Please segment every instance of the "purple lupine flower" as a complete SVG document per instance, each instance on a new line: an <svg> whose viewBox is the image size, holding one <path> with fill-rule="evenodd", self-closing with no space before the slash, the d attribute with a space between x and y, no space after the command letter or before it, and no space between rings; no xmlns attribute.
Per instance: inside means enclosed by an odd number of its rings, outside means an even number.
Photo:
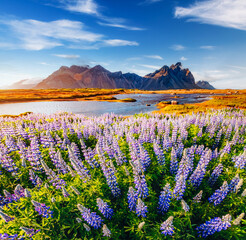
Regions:
<svg viewBox="0 0 246 240"><path fill-rule="evenodd" d="M240 180L239 175L240 174L235 174L237 175L233 178L228 186L229 193L230 192L236 192L236 187Z"/></svg>
<svg viewBox="0 0 246 240"><path fill-rule="evenodd" d="M225 230L230 227L231 227L231 215L228 214L224 216L223 215L222 219L219 217L214 218L210 220L196 228L197 232L198 232L198 236L201 237L205 238L210 235L212 235L216 232L221 232L219 231Z"/></svg>
<svg viewBox="0 0 246 240"><path fill-rule="evenodd" d="M79 210L80 211L83 218L88 224L96 229L100 228L101 226L103 221L101 217L94 212L91 212L91 210L87 208L80 204L77 205L77 206Z"/></svg>
<svg viewBox="0 0 246 240"><path fill-rule="evenodd" d="M235 164L236 169L237 168L244 169L246 165L246 150L244 150L244 152L238 156L233 157L232 160Z"/></svg>
<svg viewBox="0 0 246 240"><path fill-rule="evenodd" d="M50 183L53 183L51 184L57 188L55 189L61 189L62 186L66 186L66 182L62 179L58 177L58 176L53 170L48 167L46 163L42 160L40 161L45 172L48 177L46 178L48 178Z"/></svg>
<svg viewBox="0 0 246 240"><path fill-rule="evenodd" d="M177 173L178 169L178 165L177 154L174 148L173 147L171 152L170 167L170 173L174 175L175 174Z"/></svg>
<svg viewBox="0 0 246 240"><path fill-rule="evenodd" d="M27 198L31 198L31 194L29 190L27 189L25 189L24 192L25 197Z"/></svg>
<svg viewBox="0 0 246 240"><path fill-rule="evenodd" d="M168 235L172 236L174 233L173 218L173 216L170 216L167 220L162 223L160 228L162 235L163 233L166 237Z"/></svg>
<svg viewBox="0 0 246 240"><path fill-rule="evenodd" d="M215 204L213 205L215 206L221 203L225 198L229 192L229 189L228 184L225 180L223 184L223 185L213 193L213 195L209 197L208 201L211 203Z"/></svg>
<svg viewBox="0 0 246 240"><path fill-rule="evenodd" d="M8 222L14 220L14 218L9 216L8 215L4 213L0 210L0 215L2 219L6 222Z"/></svg>
<svg viewBox="0 0 246 240"><path fill-rule="evenodd" d="M30 228L24 227L20 227L20 229L24 231L28 236L28 237L32 238L31 237L40 231L41 230L28 229Z"/></svg>
<svg viewBox="0 0 246 240"><path fill-rule="evenodd" d="M154 151L157 158L157 160L160 165L164 165L165 163L165 157L163 151L160 146L161 145L157 144L154 140L153 147Z"/></svg>
<svg viewBox="0 0 246 240"><path fill-rule="evenodd" d="M161 191L161 195L159 196L159 200L157 210L158 208L159 212L163 214L168 211L170 204L171 199L172 197L172 193L170 189L170 185L168 182L163 189L163 191Z"/></svg>
<svg viewBox="0 0 246 240"><path fill-rule="evenodd" d="M220 164L218 164L217 168L216 166L212 173L208 181L208 183L212 186L213 186L222 172L223 170L223 166L220 162Z"/></svg>
<svg viewBox="0 0 246 240"><path fill-rule="evenodd" d="M139 216L146 217L146 213L148 212L147 207L144 203L139 197L138 200L136 208L136 214Z"/></svg>
<svg viewBox="0 0 246 240"><path fill-rule="evenodd" d="M35 176L37 175L33 172L34 171L30 169L29 171L29 175L30 177L29 178L31 181L35 186L38 185L39 185L37 179L38 181L38 176ZM41 181L40 186L42 183Z"/></svg>
<svg viewBox="0 0 246 240"><path fill-rule="evenodd" d="M102 155L101 152L99 145L97 145L97 151L99 159L99 163L102 170L106 179L108 185L114 197L119 197L121 193L120 189L118 185L117 180L115 173L114 166L108 162L105 161L105 156Z"/></svg>
<svg viewBox="0 0 246 240"><path fill-rule="evenodd" d="M53 215L53 211L49 210L50 208L51 207L47 207L45 204L37 202L38 201L31 200L32 203L35 208L35 212L36 210L39 214L40 215L43 217L47 218L51 217L52 219Z"/></svg>
<svg viewBox="0 0 246 240"><path fill-rule="evenodd" d="M105 218L110 219L112 218L113 213L113 209L109 207L108 203L104 202L101 198L97 198L97 205L99 210L103 215Z"/></svg>
<svg viewBox="0 0 246 240"><path fill-rule="evenodd" d="M201 190L193 199L194 204L195 203L199 203L201 200L203 192L203 190Z"/></svg>
<svg viewBox="0 0 246 240"><path fill-rule="evenodd" d="M184 175L180 175L180 176L176 182L173 192L173 196L174 200L176 198L177 200L181 200L185 191L186 187L186 179Z"/></svg>
<svg viewBox="0 0 246 240"><path fill-rule="evenodd" d="M64 197L69 197L70 195L67 190L66 190L64 186L60 187L62 188L62 193Z"/></svg>
<svg viewBox="0 0 246 240"><path fill-rule="evenodd" d="M18 184L15 189L14 191L15 195L18 199L22 197L25 197L25 192L24 194L25 190L20 184Z"/></svg>
<svg viewBox="0 0 246 240"><path fill-rule="evenodd" d="M130 211L135 211L137 202L137 192L132 188L134 187L129 187L128 193L127 194L128 204Z"/></svg>
<svg viewBox="0 0 246 240"><path fill-rule="evenodd" d="M18 238L18 234L10 235L9 235L6 233L2 234L0 234L0 239L3 240L1 239L5 240L3 239L10 240L24 240L24 238L20 237L22 238Z"/></svg>
<svg viewBox="0 0 246 240"><path fill-rule="evenodd" d="M106 225L107 224L104 224L102 229L103 233L103 236L110 237L111 236L111 232Z"/></svg>

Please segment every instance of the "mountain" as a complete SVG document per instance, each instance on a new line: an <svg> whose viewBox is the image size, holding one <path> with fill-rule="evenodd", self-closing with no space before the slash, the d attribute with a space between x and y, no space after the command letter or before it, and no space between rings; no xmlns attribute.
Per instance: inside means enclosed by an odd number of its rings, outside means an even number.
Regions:
<svg viewBox="0 0 246 240"><path fill-rule="evenodd" d="M203 89L208 89L212 90L215 89L209 82L205 81L199 81L195 84L198 86Z"/></svg>
<svg viewBox="0 0 246 240"><path fill-rule="evenodd" d="M201 88L195 84L195 80L191 72L186 68L182 68L182 64L179 62L174 65L168 66L164 66L158 70L143 77L133 73L127 73L123 74L121 71L117 72L111 72L99 65L91 68L88 66L75 66L67 67L63 66L38 84L37 84L35 88L43 89L54 88L102 88L106 89L115 88L136 89L153 90L178 89L194 89Z"/></svg>
<svg viewBox="0 0 246 240"><path fill-rule="evenodd" d="M33 78L31 79L27 79L21 80L17 82L16 82L11 85L4 87L6 89L31 89L36 87L38 83L42 81L44 79L38 78Z"/></svg>
<svg viewBox="0 0 246 240"><path fill-rule="evenodd" d="M195 80L191 72L187 68L185 69L182 68L182 64L179 62L174 65L172 65L169 67L165 65L161 68L153 73L149 74L144 77L148 79L148 81L141 87L144 89L158 90L173 89L189 89L200 88L195 84Z"/></svg>

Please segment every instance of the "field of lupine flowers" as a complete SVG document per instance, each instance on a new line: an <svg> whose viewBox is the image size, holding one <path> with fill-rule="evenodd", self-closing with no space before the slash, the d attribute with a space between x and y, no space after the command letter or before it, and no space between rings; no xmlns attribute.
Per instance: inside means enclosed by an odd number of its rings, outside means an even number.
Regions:
<svg viewBox="0 0 246 240"><path fill-rule="evenodd" d="M185 116L151 114L123 117L109 114L98 117L89 117L64 113L50 115L32 114L15 118L0 118L0 239L149 239L246 239L246 222L243 217L246 207L246 112L239 110L225 109L204 114L200 113Z"/></svg>

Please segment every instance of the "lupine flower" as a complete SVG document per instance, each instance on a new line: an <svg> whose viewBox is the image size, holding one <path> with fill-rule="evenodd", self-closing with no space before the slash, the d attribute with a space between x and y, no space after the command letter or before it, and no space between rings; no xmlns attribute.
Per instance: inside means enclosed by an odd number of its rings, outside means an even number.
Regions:
<svg viewBox="0 0 246 240"><path fill-rule="evenodd" d="M213 186L222 172L223 170L223 166L220 162L220 164L218 164L217 168L216 166L212 173L208 181L208 183L212 186Z"/></svg>
<svg viewBox="0 0 246 240"><path fill-rule="evenodd" d="M6 222L8 222L13 220L15 219L11 217L1 211L0 210L0 215L2 219Z"/></svg>
<svg viewBox="0 0 246 240"><path fill-rule="evenodd" d="M190 209L187 203L182 199L181 202L182 207L185 212L189 212Z"/></svg>
<svg viewBox="0 0 246 240"><path fill-rule="evenodd" d="M201 200L203 192L203 190L201 190L193 199L194 204L195 203L199 203Z"/></svg>
<svg viewBox="0 0 246 240"><path fill-rule="evenodd" d="M245 188L241 195L243 197L245 197L246 195L246 190Z"/></svg>
<svg viewBox="0 0 246 240"><path fill-rule="evenodd" d="M50 208L51 207L47 207L45 204L37 202L38 201L31 200L32 203L35 207L35 209L41 216L46 218L53 217L53 211L49 210Z"/></svg>
<svg viewBox="0 0 246 240"><path fill-rule="evenodd" d="M242 219L244 218L245 214L246 213L242 213L233 221L233 225L239 225Z"/></svg>
<svg viewBox="0 0 246 240"><path fill-rule="evenodd" d="M243 179L240 179L240 180L236 186L235 187L235 192L237 193L241 188L243 184Z"/></svg>
<svg viewBox="0 0 246 240"><path fill-rule="evenodd" d="M83 225L87 232L89 232L91 229L87 224L83 223Z"/></svg>
<svg viewBox="0 0 246 240"><path fill-rule="evenodd" d="M100 216L95 213L96 212L91 212L91 210L85 207L80 204L77 205L77 206L79 210L80 211L83 218L88 224L96 229L100 228L103 221Z"/></svg>
<svg viewBox="0 0 246 240"><path fill-rule="evenodd" d="M137 202L137 197L138 199L137 194L137 192L132 188L134 187L129 187L129 189L127 195L128 201L128 205L130 209L130 211L135 211Z"/></svg>
<svg viewBox="0 0 246 240"><path fill-rule="evenodd" d="M224 216L223 215L222 219L219 217L214 218L210 220L196 228L197 232L198 232L198 236L201 237L205 238L210 235L212 235L216 232L220 232L221 230L225 230L231 226L231 215L228 214Z"/></svg>
<svg viewBox="0 0 246 240"><path fill-rule="evenodd" d="M106 218L111 219L111 218L113 214L113 209L109 207L108 203L104 202L101 198L97 198L97 205L99 210L103 215Z"/></svg>
<svg viewBox="0 0 246 240"><path fill-rule="evenodd" d="M20 229L24 231L28 236L28 237L32 237L34 235L38 232L41 230L38 230L31 229L24 227L20 227Z"/></svg>
<svg viewBox="0 0 246 240"><path fill-rule="evenodd" d="M25 197L30 198L31 198L31 194L29 190L27 189L24 190Z"/></svg>
<svg viewBox="0 0 246 240"><path fill-rule="evenodd" d="M173 216L170 216L167 220L162 223L160 228L162 235L163 233L166 237L168 235L172 236L174 233L173 218Z"/></svg>
<svg viewBox="0 0 246 240"><path fill-rule="evenodd" d="M173 198L176 198L177 200L181 200L185 191L186 187L186 179L184 175L180 175L179 179L176 182L176 184L173 191Z"/></svg>
<svg viewBox="0 0 246 240"><path fill-rule="evenodd" d="M111 236L111 232L106 225L107 224L104 224L102 229L103 233L103 236L110 237Z"/></svg>
<svg viewBox="0 0 246 240"><path fill-rule="evenodd" d="M139 231L140 230L144 227L145 223L146 222L141 222L138 226Z"/></svg>
<svg viewBox="0 0 246 240"><path fill-rule="evenodd" d="M73 186L71 186L71 188L74 192L76 195L80 195L80 193L77 188L76 188Z"/></svg>
<svg viewBox="0 0 246 240"><path fill-rule="evenodd" d="M18 238L18 234L10 235L9 235L6 233L2 234L0 234L0 239L13 240L24 240L24 238L20 237L22 238Z"/></svg>
<svg viewBox="0 0 246 240"><path fill-rule="evenodd" d="M221 189L216 190L212 196L211 197L210 196L208 200L211 204L213 201L214 206L215 206L219 204L224 200L227 195L229 191L228 183L225 181L221 187L219 188Z"/></svg>
<svg viewBox="0 0 246 240"><path fill-rule="evenodd" d="M177 156L176 152L174 148L173 147L171 153L170 168L170 173L174 175L175 174L177 173L178 169L178 165Z"/></svg>
<svg viewBox="0 0 246 240"><path fill-rule="evenodd" d="M161 191L161 194L159 198L158 207L159 212L163 214L168 211L170 204L171 199L172 197L172 193L170 189L170 185L168 182L163 189L163 191Z"/></svg>
<svg viewBox="0 0 246 240"><path fill-rule="evenodd" d="M235 174L237 175L233 178L228 186L229 193L230 192L236 192L236 187L240 180L239 175L240 174Z"/></svg>
<svg viewBox="0 0 246 240"><path fill-rule="evenodd" d="M144 203L140 198L138 198L138 202L136 208L136 212L138 216L146 217L146 213L148 212L147 207Z"/></svg>
<svg viewBox="0 0 246 240"><path fill-rule="evenodd" d="M62 186L62 192L64 197L69 197L70 195L66 189L64 189L66 188Z"/></svg>

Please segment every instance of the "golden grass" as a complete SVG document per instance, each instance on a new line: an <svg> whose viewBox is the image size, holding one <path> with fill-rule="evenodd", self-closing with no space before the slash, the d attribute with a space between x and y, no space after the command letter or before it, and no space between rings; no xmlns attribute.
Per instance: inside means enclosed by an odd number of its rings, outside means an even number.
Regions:
<svg viewBox="0 0 246 240"><path fill-rule="evenodd" d="M162 102L156 105L160 109L157 111L154 112L156 113L168 113L185 114L189 114L199 112L206 112L210 110L211 109L221 109L231 107L243 109L246 109L246 91L240 91L242 92L238 94L219 96L215 96L210 100L200 103L192 104L174 105L170 105L170 103L166 102Z"/></svg>

